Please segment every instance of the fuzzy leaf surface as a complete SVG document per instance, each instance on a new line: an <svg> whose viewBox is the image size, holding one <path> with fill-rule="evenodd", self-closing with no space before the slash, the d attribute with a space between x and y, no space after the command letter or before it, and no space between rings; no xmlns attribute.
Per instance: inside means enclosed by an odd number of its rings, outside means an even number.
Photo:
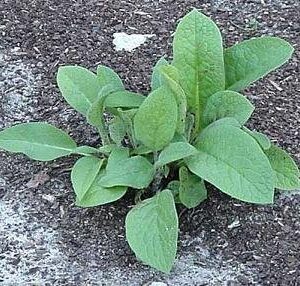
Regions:
<svg viewBox="0 0 300 286"><path fill-rule="evenodd" d="M117 90L124 90L124 86L121 79L119 77L117 73L112 70L112 69L102 65L99 65L97 68L97 75L100 85L102 88L107 85L112 85Z"/></svg>
<svg viewBox="0 0 300 286"><path fill-rule="evenodd" d="M154 67L153 69L151 81L151 90L153 91L158 88L161 87L162 83L161 77L160 70L159 70L161 66L168 65L168 61L163 57L161 57L157 62Z"/></svg>
<svg viewBox="0 0 300 286"><path fill-rule="evenodd" d="M127 91L123 90L125 91L120 91L114 92L108 95L105 101L104 105L107 107L116 108L120 107L125 108L132 108L139 107L145 99L146 97L140 94L132 92Z"/></svg>

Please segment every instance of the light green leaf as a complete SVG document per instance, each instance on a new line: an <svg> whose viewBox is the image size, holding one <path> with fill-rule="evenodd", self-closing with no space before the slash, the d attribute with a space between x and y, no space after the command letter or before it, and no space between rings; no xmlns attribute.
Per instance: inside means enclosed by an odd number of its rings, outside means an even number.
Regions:
<svg viewBox="0 0 300 286"><path fill-rule="evenodd" d="M106 107L115 108L121 107L124 108L130 108L139 107L145 99L146 97L140 94L132 92L127 91L123 90L125 91L120 91L114 92L108 95L106 99L104 104Z"/></svg>
<svg viewBox="0 0 300 286"><path fill-rule="evenodd" d="M173 162L187 157L198 153L197 149L193 146L186 142L174 142L176 143L171 143L161 151L161 152L156 163L155 162L155 167L158 168L171 162Z"/></svg>
<svg viewBox="0 0 300 286"><path fill-rule="evenodd" d="M203 119L204 127L215 121L222 118L227 117L232 117L236 119L241 125L244 125L250 117L254 110L254 106L249 102L247 98L240 94L236 92L232 91L221 91L212 95L208 100L203 113Z"/></svg>
<svg viewBox="0 0 300 286"><path fill-rule="evenodd" d="M274 175L270 163L255 139L234 125L225 124L212 124L202 131L199 137L195 147L199 150L199 154L186 159L187 166L194 174L216 186L222 191L227 194L242 201L263 204L273 202L274 190Z"/></svg>
<svg viewBox="0 0 300 286"><path fill-rule="evenodd" d="M35 160L44 161L48 161L71 154L77 146L73 139L65 132L49 124L45 123L32 122L30 123L22 123L6 129L0 132L0 148L11 152L22 153Z"/></svg>
<svg viewBox="0 0 300 286"><path fill-rule="evenodd" d="M222 41L220 31L213 21L205 15L194 9L194 10L186 15L181 21L178 26L174 37L173 48L174 59L172 63L180 72L181 83L187 97L188 106L188 110L195 114L195 129L197 133L201 125L200 118L207 100L211 95L219 91L224 90L225 86L225 78Z"/></svg>
<svg viewBox="0 0 300 286"><path fill-rule="evenodd" d="M183 166L183 167L180 168L179 173L180 182L179 189L179 196L180 202L188 208L193 208L197 206L203 201L207 198L207 191L203 180L202 180L198 177L192 174L190 174L187 168Z"/></svg>
<svg viewBox="0 0 300 286"><path fill-rule="evenodd" d="M181 202L179 198L179 191L180 185L180 181L176 180L172 180L174 181L170 181L167 186L167 189L171 190L172 194L173 194L174 200L176 204L181 204Z"/></svg>
<svg viewBox="0 0 300 286"><path fill-rule="evenodd" d="M87 155L97 154L102 153L99 150L99 149L89 146L80 146L76 148L73 151L74 154L78 154L86 156Z"/></svg>
<svg viewBox="0 0 300 286"><path fill-rule="evenodd" d="M63 66L58 69L57 79L57 83L60 90L63 96L68 103L76 110L86 116L88 110L92 104L96 99L101 88L100 82L95 74L86 69L82 67L76 66Z"/></svg>
<svg viewBox="0 0 300 286"><path fill-rule="evenodd" d="M72 169L71 176L72 185L75 192L79 201L82 200L83 197L93 184L99 172L104 161L105 160L97 158L95 157L91 156L89 157L83 157L78 160L75 164Z"/></svg>
<svg viewBox="0 0 300 286"><path fill-rule="evenodd" d="M117 90L124 90L124 86L121 79L119 77L117 73L116 73L111 69L105 66L101 65L100 64L97 68L97 76L99 80L101 87L103 87L107 85L111 85Z"/></svg>
<svg viewBox="0 0 300 286"><path fill-rule="evenodd" d="M150 148L154 151L158 151L170 143L175 133L177 120L177 106L176 101L171 91L167 87L162 86L151 93L145 100L139 108L134 118L134 123L135 135L136 139L141 141L145 145Z"/></svg>
<svg viewBox="0 0 300 286"><path fill-rule="evenodd" d="M292 190L300 188L300 173L298 168L296 164L289 154L273 144L270 149L264 151L266 154L276 175L276 180L275 187L279 189L286 190Z"/></svg>
<svg viewBox="0 0 300 286"><path fill-rule="evenodd" d="M148 160L141 156L136 156L116 162L113 168L110 167L106 169L106 175L100 180L100 184L105 187L124 186L132 187L133 188L140 189L148 187L152 180L154 175L154 168L152 164Z"/></svg>
<svg viewBox="0 0 300 286"><path fill-rule="evenodd" d="M195 119L194 115L188 112L187 114L186 121L185 132L185 136L187 141L188 141L189 143L191 138L194 125Z"/></svg>
<svg viewBox="0 0 300 286"><path fill-rule="evenodd" d="M115 148L117 147L116 144L107 144L109 145L102 146L98 148L99 152L105 154L105 155L109 155L114 149Z"/></svg>
<svg viewBox="0 0 300 286"><path fill-rule="evenodd" d="M125 126L123 121L118 117L114 117L109 123L109 128L110 138L119 146L123 145L122 144L122 142L126 134L126 126Z"/></svg>
<svg viewBox="0 0 300 286"><path fill-rule="evenodd" d="M245 127L243 127L244 132L245 131L255 139L261 147L262 149L267 150L271 147L271 142L269 138L264 134L256 131L252 131Z"/></svg>
<svg viewBox="0 0 300 286"><path fill-rule="evenodd" d="M143 155L147 154L152 153L152 150L147 147L143 145L141 145L139 146L131 152L133 153L131 154L139 155Z"/></svg>
<svg viewBox="0 0 300 286"><path fill-rule="evenodd" d="M273 70L285 63L291 57L294 50L290 44L282 39L268 36L247 40L233 46L225 50L224 58L225 62L226 80L226 89L238 91L242 90L255 81L261 78Z"/></svg>
<svg viewBox="0 0 300 286"><path fill-rule="evenodd" d="M170 190L164 190L153 197L144 201L133 208L128 214L126 218L126 238L131 248L139 259L140 259L145 263L165 273L169 273L174 263L177 249L178 229L178 219L175 207L173 196Z"/></svg>
<svg viewBox="0 0 300 286"><path fill-rule="evenodd" d="M112 171L119 166L120 166L120 162L129 158L129 149L124 147L117 147L117 146L113 148L110 155L108 159L108 162L106 168L107 171Z"/></svg>
<svg viewBox="0 0 300 286"><path fill-rule="evenodd" d="M161 57L157 62L154 67L153 70L151 82L151 90L153 91L158 88L162 86L161 77L161 75L159 69L161 66L168 65L168 61L163 57Z"/></svg>

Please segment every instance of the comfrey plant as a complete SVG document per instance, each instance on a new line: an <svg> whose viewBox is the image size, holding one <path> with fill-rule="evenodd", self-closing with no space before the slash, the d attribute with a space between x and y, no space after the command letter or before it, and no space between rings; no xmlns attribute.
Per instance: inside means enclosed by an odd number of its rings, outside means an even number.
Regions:
<svg viewBox="0 0 300 286"><path fill-rule="evenodd" d="M226 194L241 201L260 204L273 203L274 188L288 190L300 188L299 171L294 161L286 152L273 145L265 135L248 129L244 126L254 110L254 106L239 91L284 63L291 57L293 50L290 44L281 39L267 36L248 40L223 50L221 34L213 21L195 9L181 20L175 33L173 45L173 60L170 64L162 57L154 67L151 86L152 92L146 97L126 90L117 74L107 67L99 66L96 74L77 66L65 66L58 69L57 82L63 96L70 105L86 117L88 122L98 130L102 141L101 147L79 146L64 132L46 123L23 123L0 131L0 147L11 152L21 152L36 160L46 161L73 154L83 155L75 164L71 173L71 179L76 196L76 204L81 207L92 207L112 202L122 198L129 188L135 192L136 204L129 212L126 218L126 238L133 251L141 261L163 272L169 272L175 260L178 234L178 219L175 204L182 204L188 208L194 208L207 198L206 182L210 183ZM105 120L104 113L110 114L110 120Z"/></svg>

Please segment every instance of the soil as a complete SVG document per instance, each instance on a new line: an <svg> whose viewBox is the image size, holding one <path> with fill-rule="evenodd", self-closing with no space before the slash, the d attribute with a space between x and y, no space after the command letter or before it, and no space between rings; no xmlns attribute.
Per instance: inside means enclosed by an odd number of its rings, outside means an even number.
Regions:
<svg viewBox="0 0 300 286"><path fill-rule="evenodd" d="M81 209L74 206L74 195L71 188L69 171L76 158L65 158L49 163L34 162L24 156L0 152L0 285L149 285L153 282L163 282L169 285L300 285L300 193L277 193L274 205L258 206L242 203L232 199L211 188L208 200L195 209L183 211L179 208L181 227L177 261L171 275L164 275L138 262L130 250L124 238L124 218L133 202L133 197L130 193L117 203L90 209ZM299 55L300 9L298 0L217 0L213 1L177 0L144 1L62 0L0 0L0 128L27 121L47 121L65 130L76 139L78 143L96 145L99 139L94 129L86 124L83 117L70 108L60 95L55 82L57 67L64 64L80 64L94 71L99 63L112 67L121 75L128 89L146 94L149 89L151 68L159 57L166 54L170 56L172 37L178 19L193 7L197 7L216 21L220 28L227 46L248 38L263 35L277 35L289 41L295 48L294 56L290 62L244 92L257 107L249 127L267 133L273 140L289 151L299 163L300 159L300 110ZM133 34L155 34L142 45L132 51L116 51L113 42L113 34L118 32Z"/></svg>

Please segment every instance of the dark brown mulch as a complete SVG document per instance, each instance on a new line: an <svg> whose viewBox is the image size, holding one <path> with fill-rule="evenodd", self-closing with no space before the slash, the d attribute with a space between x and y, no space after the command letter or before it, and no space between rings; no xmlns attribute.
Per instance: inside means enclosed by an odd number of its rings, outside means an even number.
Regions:
<svg viewBox="0 0 300 286"><path fill-rule="evenodd" d="M294 155L299 163L300 94L299 73L300 13L298 0L274 1L269 0L219 1L166 0L158 1L106 1L96 0L84 1L48 0L24 1L0 0L0 57L2 53L6 57L0 61L0 87L3 92L0 96L0 127L8 126L16 122L28 120L48 121L66 130L80 143L98 144L97 134L87 125L82 117L70 109L59 94L55 81L55 76L58 66L64 64L80 64L94 70L99 63L112 67L120 74L129 89L147 94L149 87L151 68L157 59L164 54L171 55L171 41L177 20L193 7L200 8L206 14L211 16L220 26L226 46L247 38L268 34L282 37L294 45L296 51L291 61L282 68L250 88L245 93L256 106L256 111L250 123L251 127L264 132ZM133 201L130 193L118 203L92 209L79 209L73 206L74 199L67 170L75 162L73 158L46 164L31 161L21 155L12 155L0 152L0 199L5 205L19 206L20 202L27 207L24 218L29 227L20 230L33 234L38 223L58 233L59 250L67 259L69 267L64 267L64 273L58 273L36 262L35 267L25 266L28 248L17 248L18 239L10 236L0 228L0 266L2 260L9 271L0 271L0 282L7 283L8 276L18 275L26 268L30 272L22 274L28 284L37 278L55 285L101 285L108 281L115 285L141 285L149 281L169 281L170 285L200 285L201 277L197 280L192 272L183 274L184 269L177 269L173 280L147 269L136 261L124 238L124 218ZM202 280L209 285L300 285L300 246L299 242L300 224L299 207L300 195L277 195L276 203L271 206L256 206L240 203L212 190L209 199L195 210L185 211L181 217L181 237L186 238L179 243L179 256L184 253L195 254L199 249L199 244L209 250L211 257L218 257L223 269L227 265L235 265L233 269L240 269L240 273L230 280L227 276L218 281L206 278ZM156 34L148 43L131 52L116 52L112 44L113 32ZM37 188L29 188L25 185L34 175L42 171L51 177ZM5 97L16 93L20 94L24 104L13 103ZM92 272L108 272L106 277L94 280L84 270ZM125 273L111 281L114 269L120 269ZM31 73L31 77L25 77L22 62ZM10 73L20 77L21 81L15 81L6 75ZM33 92L24 85L24 77L33 87ZM29 249L43 251L42 244ZM44 259L44 255L36 254L36 260ZM202 267L210 266L209 261L204 261ZM200 263L194 256L195 267Z"/></svg>

